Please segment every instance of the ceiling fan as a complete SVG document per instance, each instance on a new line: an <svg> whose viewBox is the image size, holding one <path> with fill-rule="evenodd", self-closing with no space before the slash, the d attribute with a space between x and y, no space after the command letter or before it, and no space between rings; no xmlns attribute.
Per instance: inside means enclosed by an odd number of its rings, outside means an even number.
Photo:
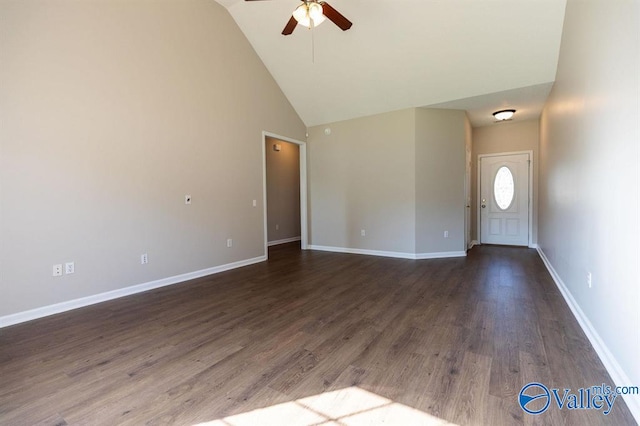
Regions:
<svg viewBox="0 0 640 426"><path fill-rule="evenodd" d="M327 18L344 31L348 30L353 24L340 13L326 2L317 0L302 0L302 3L294 11L290 19L281 33L286 36L292 34L297 24L310 28L316 27ZM260 0L244 0L247 1L262 1Z"/></svg>

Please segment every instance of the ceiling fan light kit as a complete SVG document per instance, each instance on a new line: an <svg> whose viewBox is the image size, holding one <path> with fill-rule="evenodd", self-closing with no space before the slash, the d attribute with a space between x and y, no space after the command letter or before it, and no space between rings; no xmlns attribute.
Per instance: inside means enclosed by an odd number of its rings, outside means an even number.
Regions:
<svg viewBox="0 0 640 426"><path fill-rule="evenodd" d="M350 21L325 1L311 0L303 0L301 4L294 10L291 17L282 32L283 35L290 35L298 24L305 27L310 28L318 26L327 18L344 31L348 30L353 25ZM260 1L258 0L244 0L247 1Z"/></svg>
<svg viewBox="0 0 640 426"><path fill-rule="evenodd" d="M300 25L308 28L315 27L321 24L326 19L324 15L322 6L318 3L313 2L311 3L304 3L297 7L294 11L292 15Z"/></svg>

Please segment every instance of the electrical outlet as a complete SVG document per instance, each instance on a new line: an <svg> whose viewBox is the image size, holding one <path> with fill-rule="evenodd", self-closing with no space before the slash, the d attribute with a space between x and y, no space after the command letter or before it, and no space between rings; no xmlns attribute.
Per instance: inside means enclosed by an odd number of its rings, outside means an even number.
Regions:
<svg viewBox="0 0 640 426"><path fill-rule="evenodd" d="M366 231L365 229L361 229L361 232L360 233L362 237L366 236Z"/></svg>
<svg viewBox="0 0 640 426"><path fill-rule="evenodd" d="M192 200L192 199L191 195L185 195L185 203L186 205L190 205Z"/></svg>
<svg viewBox="0 0 640 426"><path fill-rule="evenodd" d="M75 271L75 267L74 262L68 262L66 263L65 264L65 274L73 274Z"/></svg>
<svg viewBox="0 0 640 426"><path fill-rule="evenodd" d="M233 246L233 241L230 237L228 240L227 238L227 247L230 248Z"/></svg>
<svg viewBox="0 0 640 426"><path fill-rule="evenodd" d="M587 283L589 288L592 288L592 276L591 272L588 272L587 275Z"/></svg>
<svg viewBox="0 0 640 426"><path fill-rule="evenodd" d="M140 263L143 264L147 264L148 262L148 257L147 253L145 253L141 255L140 259Z"/></svg>
<svg viewBox="0 0 640 426"><path fill-rule="evenodd" d="M279 230L279 224L276 224L275 226L275 230Z"/></svg>
<svg viewBox="0 0 640 426"><path fill-rule="evenodd" d="M256 207L257 205L257 200L254 199L252 202L253 207Z"/></svg>
<svg viewBox="0 0 640 426"><path fill-rule="evenodd" d="M57 276L62 276L63 274L63 265L61 264L55 264L54 266L53 264L52 276L56 277Z"/></svg>
<svg viewBox="0 0 640 426"><path fill-rule="evenodd" d="M444 238L449 238L449 231L445 230L444 233Z"/></svg>

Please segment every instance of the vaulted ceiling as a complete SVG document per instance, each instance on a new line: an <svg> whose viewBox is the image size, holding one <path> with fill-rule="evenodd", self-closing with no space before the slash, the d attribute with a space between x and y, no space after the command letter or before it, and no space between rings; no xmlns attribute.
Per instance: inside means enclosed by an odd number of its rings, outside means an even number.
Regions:
<svg viewBox="0 0 640 426"><path fill-rule="evenodd" d="M312 126L411 107L455 108L467 110L474 126L491 124L491 111L504 107L512 107L518 110L515 120L538 117L555 78L566 0L329 0L330 4L353 22L352 28L344 32L328 20L312 30L298 26L292 35L284 36L280 33L294 10L301 2L297 0L246 1L242 0L215 0L226 7L306 125Z"/></svg>

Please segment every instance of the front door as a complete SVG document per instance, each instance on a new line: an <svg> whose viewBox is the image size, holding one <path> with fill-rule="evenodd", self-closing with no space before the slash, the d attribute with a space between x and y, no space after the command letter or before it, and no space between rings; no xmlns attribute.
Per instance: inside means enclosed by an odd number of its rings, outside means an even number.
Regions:
<svg viewBox="0 0 640 426"><path fill-rule="evenodd" d="M529 178L530 156L528 152L520 154L483 156L480 159L480 242L486 244L492 244L528 246L529 242Z"/></svg>

